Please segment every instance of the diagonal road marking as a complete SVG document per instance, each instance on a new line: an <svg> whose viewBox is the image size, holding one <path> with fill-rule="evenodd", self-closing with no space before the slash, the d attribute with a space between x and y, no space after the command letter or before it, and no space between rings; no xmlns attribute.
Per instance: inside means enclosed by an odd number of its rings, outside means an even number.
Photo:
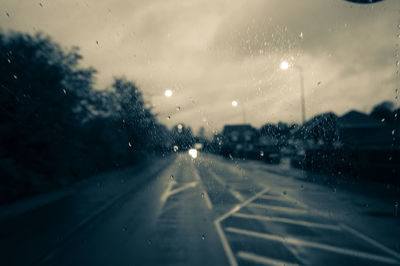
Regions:
<svg viewBox="0 0 400 266"><path fill-rule="evenodd" d="M307 210L302 209L298 209L285 207L275 206L263 204L253 203L251 203L247 206L251 207L260 208L269 210L273 211L277 211L289 213L298 214L303 214L307 213Z"/></svg>
<svg viewBox="0 0 400 266"><path fill-rule="evenodd" d="M247 230L237 228L229 227L224 230L231 233L232 233L269 240L291 245L308 247L328 251L335 253L371 260L398 265L399 261L392 258L381 256L360 251L337 247L325 244L322 244L290 237L282 237L274 235Z"/></svg>
<svg viewBox="0 0 400 266"><path fill-rule="evenodd" d="M227 188L227 183L221 178L211 169L209 169L209 173L213 178L214 179L225 188ZM239 201L242 202L244 201L244 197L237 191L233 189L229 188L228 190L231 195Z"/></svg>
<svg viewBox="0 0 400 266"><path fill-rule="evenodd" d="M316 223L305 221L296 220L292 219L275 217L267 216L254 215L242 213L235 213L231 216L235 217L249 219L264 221L276 222L290 224L299 225L307 227L318 228L330 230L341 231L341 227L336 225L328 224Z"/></svg>

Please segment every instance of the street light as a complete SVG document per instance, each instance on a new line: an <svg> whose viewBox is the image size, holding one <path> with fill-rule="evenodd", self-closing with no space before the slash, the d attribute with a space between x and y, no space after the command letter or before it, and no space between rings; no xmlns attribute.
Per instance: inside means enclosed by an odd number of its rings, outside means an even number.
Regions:
<svg viewBox="0 0 400 266"><path fill-rule="evenodd" d="M246 119L245 114L244 104L241 104L242 110L243 123L245 124L246 123ZM233 102L232 100L232 105L235 109L239 104L238 101L234 100Z"/></svg>
<svg viewBox="0 0 400 266"><path fill-rule="evenodd" d="M171 97L173 93L172 90L168 89L167 91L166 89L164 93L166 97Z"/></svg>
<svg viewBox="0 0 400 266"><path fill-rule="evenodd" d="M299 65L292 65L295 69L299 71L300 79L300 98L301 104L302 120L302 124L304 124L305 120L305 106L304 87L304 79L303 68ZM280 64L280 68L283 70L288 70L291 65L286 61L282 61Z"/></svg>

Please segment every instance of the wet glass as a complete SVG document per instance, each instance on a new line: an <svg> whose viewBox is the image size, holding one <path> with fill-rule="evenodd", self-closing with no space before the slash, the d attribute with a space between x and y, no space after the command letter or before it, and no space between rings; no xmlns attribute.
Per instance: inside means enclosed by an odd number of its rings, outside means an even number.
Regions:
<svg viewBox="0 0 400 266"><path fill-rule="evenodd" d="M0 5L0 265L400 265L400 259L400 114L399 89L400 2L395 0L357 0L181 1L108 0L96 1L26 1L4 0Z"/></svg>

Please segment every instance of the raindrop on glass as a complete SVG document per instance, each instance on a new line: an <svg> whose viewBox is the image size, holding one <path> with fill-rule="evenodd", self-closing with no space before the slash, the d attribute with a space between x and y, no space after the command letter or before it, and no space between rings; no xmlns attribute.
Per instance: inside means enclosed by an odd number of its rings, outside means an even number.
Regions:
<svg viewBox="0 0 400 266"><path fill-rule="evenodd" d="M66 89L63 89L63 92L66 96L67 92Z"/></svg>
<svg viewBox="0 0 400 266"><path fill-rule="evenodd" d="M202 198L204 198L204 192L202 192L201 195Z"/></svg>
<svg viewBox="0 0 400 266"><path fill-rule="evenodd" d="M283 195L287 195L287 191L283 191L283 193L282 191Z"/></svg>
<svg viewBox="0 0 400 266"><path fill-rule="evenodd" d="M174 175L171 174L170 177L171 181L172 180L174 179Z"/></svg>
<svg viewBox="0 0 400 266"><path fill-rule="evenodd" d="M7 11L6 13L6 16L9 17L10 17L10 15Z"/></svg>
<svg viewBox="0 0 400 266"><path fill-rule="evenodd" d="M303 39L303 33L302 31L299 35L300 38Z"/></svg>
<svg viewBox="0 0 400 266"><path fill-rule="evenodd" d="M152 242L149 238L149 240L147 240L147 244L150 245L152 244Z"/></svg>
<svg viewBox="0 0 400 266"><path fill-rule="evenodd" d="M6 60L8 61L6 62L11 63L11 60L9 59Z"/></svg>
<svg viewBox="0 0 400 266"><path fill-rule="evenodd" d="M176 108L177 111L180 111L181 109L180 105L179 107L178 105Z"/></svg>
<svg viewBox="0 0 400 266"><path fill-rule="evenodd" d="M203 241L204 239L205 241L205 235L203 233L201 237Z"/></svg>
<svg viewBox="0 0 400 266"><path fill-rule="evenodd" d="M13 78L17 80L19 78L15 75L13 75Z"/></svg>
<svg viewBox="0 0 400 266"><path fill-rule="evenodd" d="M177 152L178 150L178 146L175 145L173 148L174 152Z"/></svg>
<svg viewBox="0 0 400 266"><path fill-rule="evenodd" d="M128 146L131 147L132 147L132 146L131 142L128 142Z"/></svg>

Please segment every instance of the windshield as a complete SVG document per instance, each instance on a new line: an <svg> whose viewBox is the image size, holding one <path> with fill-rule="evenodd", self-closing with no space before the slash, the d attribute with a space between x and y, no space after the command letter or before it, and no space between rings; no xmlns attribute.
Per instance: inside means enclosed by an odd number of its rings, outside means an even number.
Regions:
<svg viewBox="0 0 400 266"><path fill-rule="evenodd" d="M400 0L347 0L303 1L281 0L148 1L142 0L31 1L3 0L0 6L0 265L400 265L400 103L399 99L400 69Z"/></svg>

